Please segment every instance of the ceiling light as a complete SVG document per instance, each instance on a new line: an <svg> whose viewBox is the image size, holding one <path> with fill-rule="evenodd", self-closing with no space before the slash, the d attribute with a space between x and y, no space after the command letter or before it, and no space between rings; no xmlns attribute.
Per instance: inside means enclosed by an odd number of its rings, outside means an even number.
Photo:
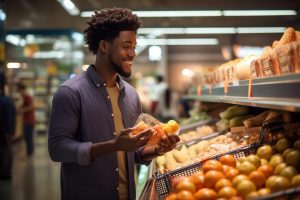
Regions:
<svg viewBox="0 0 300 200"><path fill-rule="evenodd" d="M189 34L232 34L236 33L235 28L233 27L224 27L226 28L220 27L216 27L212 28L186 28L184 29L184 33Z"/></svg>
<svg viewBox="0 0 300 200"><path fill-rule="evenodd" d="M70 15L79 15L80 11L79 10L71 0L57 0Z"/></svg>
<svg viewBox="0 0 300 200"><path fill-rule="evenodd" d="M0 10L0 19L1 21L5 21L6 20L6 16L5 12L1 9Z"/></svg>
<svg viewBox="0 0 300 200"><path fill-rule="evenodd" d="M194 76L194 72L189 69L185 68L182 70L182 75L186 77L193 77Z"/></svg>
<svg viewBox="0 0 300 200"><path fill-rule="evenodd" d="M157 27L155 28L142 28L138 29L138 34L153 34L157 35L170 34L227 34L246 33L283 33L286 28L284 27L221 27L201 28L194 27L178 28L163 28Z"/></svg>
<svg viewBox="0 0 300 200"><path fill-rule="evenodd" d="M224 10L223 13L224 16L282 16L297 15L297 12L294 10Z"/></svg>
<svg viewBox="0 0 300 200"><path fill-rule="evenodd" d="M9 34L10 35L6 35L5 39L7 43L8 42L16 46L19 46L21 38L19 38L21 37L17 35L13 35Z"/></svg>
<svg viewBox="0 0 300 200"><path fill-rule="evenodd" d="M241 34L245 33L249 34L247 33L282 33L284 32L286 28L284 27L238 27L237 29L237 33L241 33Z"/></svg>
<svg viewBox="0 0 300 200"><path fill-rule="evenodd" d="M218 10L205 11L199 10L189 10L185 11L179 10L181 11L134 11L132 12L140 17L198 17L215 16L222 16L222 12Z"/></svg>
<svg viewBox="0 0 300 200"><path fill-rule="evenodd" d="M212 38L199 38L193 39L190 38L186 39L137 39L138 44L141 45L218 45L219 43L218 39Z"/></svg>
<svg viewBox="0 0 300 200"><path fill-rule="evenodd" d="M282 16L297 15L297 12L294 10L223 10L225 11L217 10L182 10L172 11L169 10L165 11L133 11L133 13L138 15L140 17L210 17L231 16ZM91 17L94 13L94 11L83 11L85 12L81 12L81 17ZM63 0L58 0L61 1Z"/></svg>
<svg viewBox="0 0 300 200"><path fill-rule="evenodd" d="M7 68L20 68L21 67L21 63L14 62L10 62L8 63L7 64Z"/></svg>

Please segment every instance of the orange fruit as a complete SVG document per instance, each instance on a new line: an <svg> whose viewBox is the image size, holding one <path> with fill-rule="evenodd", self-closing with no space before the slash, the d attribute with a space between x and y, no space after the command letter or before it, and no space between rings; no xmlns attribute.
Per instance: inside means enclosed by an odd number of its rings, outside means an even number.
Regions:
<svg viewBox="0 0 300 200"><path fill-rule="evenodd" d="M185 181L178 183L178 184L176 188L176 190L177 192L182 191L184 190L189 191L192 193L194 193L196 191L196 187L191 181L185 180Z"/></svg>
<svg viewBox="0 0 300 200"><path fill-rule="evenodd" d="M218 193L219 198L220 197L229 198L236 196L237 192L234 188L230 187L223 187L223 189L222 187Z"/></svg>
<svg viewBox="0 0 300 200"><path fill-rule="evenodd" d="M268 188L273 192L275 192L287 189L290 187L290 183L288 179L285 177L274 175L270 177L269 177L266 182L265 185L266 183L266 188Z"/></svg>
<svg viewBox="0 0 300 200"><path fill-rule="evenodd" d="M175 193L171 193L173 194L168 195L166 199L167 200L176 200L177 196Z"/></svg>
<svg viewBox="0 0 300 200"><path fill-rule="evenodd" d="M257 191L261 197L262 196L269 195L271 192L272 191L268 188L262 188Z"/></svg>
<svg viewBox="0 0 300 200"><path fill-rule="evenodd" d="M198 190L195 194L195 199L198 200L213 200L217 199L217 194L214 190L206 188L205 188Z"/></svg>
<svg viewBox="0 0 300 200"><path fill-rule="evenodd" d="M223 165L223 173L226 174L230 169L234 169L235 168L228 165Z"/></svg>
<svg viewBox="0 0 300 200"><path fill-rule="evenodd" d="M224 176L220 171L211 170L206 173L205 172L204 179L204 186L208 188L214 188L216 183L217 183L217 181L225 177Z"/></svg>
<svg viewBox="0 0 300 200"><path fill-rule="evenodd" d="M176 177L172 179L171 184L172 182L172 188L175 189L176 189L177 185L181 182L185 181L189 181L189 178L184 176L179 176L181 177Z"/></svg>
<svg viewBox="0 0 300 200"><path fill-rule="evenodd" d="M209 160L207 161L203 164L202 169L203 173L205 173L209 171L210 170L214 170L218 171L223 172L223 168L221 163L219 161L215 160Z"/></svg>
<svg viewBox="0 0 300 200"><path fill-rule="evenodd" d="M230 180L231 180L240 173L239 172L237 169L233 168L229 170L225 173L225 178L226 178Z"/></svg>
<svg viewBox="0 0 300 200"><path fill-rule="evenodd" d="M241 174L239 175L238 175L232 179L232 186L235 188L237 188L238 184L242 181L245 180L249 180L248 176Z"/></svg>
<svg viewBox="0 0 300 200"><path fill-rule="evenodd" d="M246 200L253 200L258 197L260 196L258 192L254 191L250 193L246 196Z"/></svg>
<svg viewBox="0 0 300 200"><path fill-rule="evenodd" d="M197 190L201 189L204 185L204 176L202 172L200 172L193 174L190 178L190 179L194 184L196 186L196 190Z"/></svg>
<svg viewBox="0 0 300 200"><path fill-rule="evenodd" d="M172 132L176 132L179 128L179 124L174 120L169 120L167 124L172 128Z"/></svg>
<svg viewBox="0 0 300 200"><path fill-rule="evenodd" d="M194 196L190 191L182 190L184 191L180 191L176 196L176 200L195 200Z"/></svg>
<svg viewBox="0 0 300 200"><path fill-rule="evenodd" d="M231 181L227 180L229 179L224 178L219 180L218 180L216 184L215 185L215 191L217 191L218 192L221 188L226 187L231 187L232 185Z"/></svg>
<svg viewBox="0 0 300 200"><path fill-rule="evenodd" d="M252 192L256 191L256 187L254 183L252 181L248 180L242 180L238 185L236 190L238 195L243 197L243 198L247 197L248 194Z"/></svg>
<svg viewBox="0 0 300 200"><path fill-rule="evenodd" d="M172 133L173 132L172 127L168 124L164 124L163 126L163 130L165 134Z"/></svg>
<svg viewBox="0 0 300 200"><path fill-rule="evenodd" d="M257 188L260 188L264 186L266 179L263 173L257 170L252 172L251 172L249 176L249 179L255 184Z"/></svg>
<svg viewBox="0 0 300 200"><path fill-rule="evenodd" d="M242 197L238 196L233 196L235 197L232 197L228 200L244 200Z"/></svg>
<svg viewBox="0 0 300 200"><path fill-rule="evenodd" d="M236 167L236 160L234 156L229 154L225 155L222 155L219 160L223 165L227 165L232 167Z"/></svg>
<svg viewBox="0 0 300 200"><path fill-rule="evenodd" d="M257 170L261 172L265 175L265 178L267 178L271 176L272 174L273 176L273 167L269 165L264 165L260 166Z"/></svg>

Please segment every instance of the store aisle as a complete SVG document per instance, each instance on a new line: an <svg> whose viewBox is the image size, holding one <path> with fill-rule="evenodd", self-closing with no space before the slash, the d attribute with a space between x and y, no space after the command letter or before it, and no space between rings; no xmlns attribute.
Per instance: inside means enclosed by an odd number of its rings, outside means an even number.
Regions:
<svg viewBox="0 0 300 200"><path fill-rule="evenodd" d="M55 163L51 161L48 154L47 145L47 135L39 135L35 137L35 153L32 157L28 158L26 154L25 144L23 140L16 142L13 146L14 163L13 164L13 177L11 181L4 181L0 180L0 200L41 200L39 199L47 200L55 200L60 199L60 170L59 163Z"/></svg>

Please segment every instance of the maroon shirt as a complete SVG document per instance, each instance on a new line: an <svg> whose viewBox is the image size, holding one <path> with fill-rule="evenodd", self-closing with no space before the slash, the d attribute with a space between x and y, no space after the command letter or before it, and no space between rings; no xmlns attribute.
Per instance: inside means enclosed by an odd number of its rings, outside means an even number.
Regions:
<svg viewBox="0 0 300 200"><path fill-rule="evenodd" d="M35 121L35 119L34 110L30 111L28 111L23 114L23 121L24 123L34 125ZM30 106L33 102L33 100L32 96L31 96L27 94L23 95L23 100L24 102L22 107L26 107Z"/></svg>

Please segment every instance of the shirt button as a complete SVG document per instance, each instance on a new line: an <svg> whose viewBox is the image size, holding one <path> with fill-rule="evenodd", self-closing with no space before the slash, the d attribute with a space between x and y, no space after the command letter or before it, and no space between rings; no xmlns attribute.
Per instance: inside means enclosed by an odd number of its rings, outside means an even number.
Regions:
<svg viewBox="0 0 300 200"><path fill-rule="evenodd" d="M108 99L110 99L110 96L107 96Z"/></svg>
<svg viewBox="0 0 300 200"><path fill-rule="evenodd" d="M116 167L116 171L119 171L118 167L117 169Z"/></svg>
<svg viewBox="0 0 300 200"><path fill-rule="evenodd" d="M114 133L113 131L113 135L116 135L115 131Z"/></svg>
<svg viewBox="0 0 300 200"><path fill-rule="evenodd" d="M97 84L97 87L101 86L99 85L101 84Z"/></svg>
<svg viewBox="0 0 300 200"><path fill-rule="evenodd" d="M104 88L106 85L106 83L103 83Z"/></svg>
<svg viewBox="0 0 300 200"><path fill-rule="evenodd" d="M119 187L117 187L117 190L119 190Z"/></svg>
<svg viewBox="0 0 300 200"><path fill-rule="evenodd" d="M113 117L114 115L112 112L111 116Z"/></svg>

